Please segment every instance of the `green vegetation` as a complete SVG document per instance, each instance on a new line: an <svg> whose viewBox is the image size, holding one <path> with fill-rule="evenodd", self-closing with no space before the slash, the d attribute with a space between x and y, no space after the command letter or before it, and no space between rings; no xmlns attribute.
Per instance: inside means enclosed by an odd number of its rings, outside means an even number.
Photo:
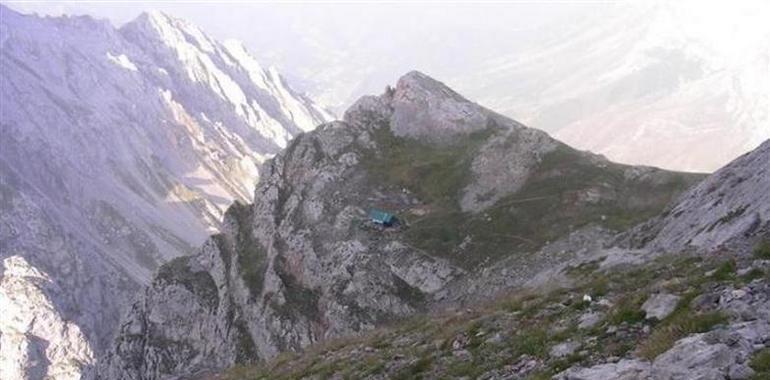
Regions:
<svg viewBox="0 0 770 380"><path fill-rule="evenodd" d="M770 348L766 348L759 351L754 354L749 363L749 366L757 373L751 378L757 380L762 379L766 379L770 378Z"/></svg>
<svg viewBox="0 0 770 380"><path fill-rule="evenodd" d="M405 380L412 379L421 378L421 374L427 371L432 367L433 361L432 356L426 354L410 365L404 368L397 373L391 378L394 380Z"/></svg>
<svg viewBox="0 0 770 380"><path fill-rule="evenodd" d="M251 298L256 299L262 291L264 283L264 276L267 265L267 255L265 249L257 239L253 235L251 219L251 214L249 206L235 201L226 212L225 221L230 221L236 224L237 229L235 238L235 251L242 279L249 289Z"/></svg>
<svg viewBox="0 0 770 380"><path fill-rule="evenodd" d="M763 239L755 245L753 252L755 258L766 260L770 260L770 240Z"/></svg>
<svg viewBox="0 0 770 380"><path fill-rule="evenodd" d="M463 139L442 144L433 144L393 135L388 126L376 129L374 138L380 150L368 152L363 162L373 181L379 186L396 191L407 187L427 205L428 214L414 218L404 234L409 243L434 255L446 257L465 268L472 268L484 262L523 252L530 252L578 228L594 223L618 230L623 230L656 214L670 201L700 176L687 174L659 172L654 181L647 179L629 179L625 172L628 167L610 163L597 163L583 153L563 145L544 155L526 183L517 193L506 195L481 213L462 212L459 205L463 190L472 180L471 164L481 148L496 131L489 129L473 133Z"/></svg>
<svg viewBox="0 0 770 380"><path fill-rule="evenodd" d="M320 320L321 316L318 305L320 295L317 290L304 287L294 276L288 269L284 256L280 255L275 257L274 264L274 269L284 285L284 290L283 294L286 301L282 304L274 304L273 306L278 313L285 318L294 320L300 316L304 316L310 320L315 321Z"/></svg>
<svg viewBox="0 0 770 380"><path fill-rule="evenodd" d="M736 268L736 264L734 260L731 259L726 261L716 269L712 276L715 281L730 281L734 280L735 276Z"/></svg>
<svg viewBox="0 0 770 380"><path fill-rule="evenodd" d="M237 333L236 360L239 363L250 363L258 358L258 352L255 344L244 321L238 316L233 325Z"/></svg>
<svg viewBox="0 0 770 380"><path fill-rule="evenodd" d="M190 256L184 256L173 259L159 268L155 281L157 282L172 283L178 284L184 287L189 291L199 297L202 301L203 305L210 309L215 309L219 303L218 291L215 283L209 272L204 270L198 271L193 271L189 266Z"/></svg>
<svg viewBox="0 0 770 380"><path fill-rule="evenodd" d="M623 323L632 324L638 323L644 321L646 313L641 308L641 306L644 302L646 298L636 294L624 298L615 306L608 320L609 324L618 325Z"/></svg>
<svg viewBox="0 0 770 380"><path fill-rule="evenodd" d="M549 336L545 329L541 328L533 328L533 329L521 332L512 338L513 342L512 346L514 350L514 356L527 355L538 357L545 357L548 351Z"/></svg>
<svg viewBox="0 0 770 380"><path fill-rule="evenodd" d="M691 301L698 295L694 291L686 294L679 302L674 312L658 324L646 341L641 344L638 352L641 357L652 360L662 353L671 348L676 341L690 334L705 332L710 330L715 326L727 321L727 316L719 312L698 313L690 308Z"/></svg>
<svg viewBox="0 0 770 380"><path fill-rule="evenodd" d="M686 256L662 257L642 266L618 269L606 273L599 269L598 262L589 263L567 270L575 282L572 286L535 293L530 290L505 296L491 303L477 306L472 310L415 316L358 336L337 339L312 346L300 354L284 354L272 361L248 369L240 368L229 371L225 379L326 379L394 378L399 379L450 378L487 376L517 363L534 361L538 364L525 377L532 379L546 379L574 365L589 366L612 357L627 357L633 354L648 359L653 359L673 346L676 341L690 334L708 331L727 321L727 316L719 312L693 310L690 305L696 297L719 282L703 274L712 270L723 270L727 262ZM646 321L640 306L650 294L661 287L682 297L675 311L661 322ZM606 314L606 318L595 327L586 329L576 327L580 316L590 311ZM606 291L605 296L614 306L603 306L595 302L582 302L582 295L598 287ZM569 341L578 343L579 347L574 353L558 358L549 356L554 345ZM764 375L763 365L770 366L770 354L756 354L751 367ZM645 326L653 328L649 335L642 332ZM609 326L618 326L617 332L610 332Z"/></svg>
<svg viewBox="0 0 770 380"><path fill-rule="evenodd" d="M424 304L425 299L425 295L417 288L411 286L405 281L394 274L393 273L392 278L395 289L394 294L401 299L407 302L411 306L417 308L421 308Z"/></svg>
<svg viewBox="0 0 770 380"><path fill-rule="evenodd" d="M425 143L414 139L394 136L389 127L381 127L374 130L374 138L382 154L378 155L368 154L364 163L373 180L384 186L393 186L397 189L407 188L413 191L425 202L439 208L455 210L459 199L460 192L470 180L470 165L478 150L493 132L491 129L479 131L446 144Z"/></svg>

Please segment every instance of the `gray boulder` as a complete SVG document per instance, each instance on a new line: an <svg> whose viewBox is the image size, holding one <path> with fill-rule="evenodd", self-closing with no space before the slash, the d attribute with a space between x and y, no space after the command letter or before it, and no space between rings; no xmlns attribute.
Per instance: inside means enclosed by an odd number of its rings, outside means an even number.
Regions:
<svg viewBox="0 0 770 380"><path fill-rule="evenodd" d="M675 310L680 298L679 296L666 293L659 293L650 297L642 306L642 310L646 312L646 319L652 319L663 320Z"/></svg>

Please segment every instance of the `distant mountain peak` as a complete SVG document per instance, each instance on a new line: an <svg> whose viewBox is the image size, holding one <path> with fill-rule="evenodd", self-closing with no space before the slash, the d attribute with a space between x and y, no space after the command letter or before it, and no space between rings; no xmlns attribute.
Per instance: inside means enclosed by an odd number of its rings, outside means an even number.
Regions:
<svg viewBox="0 0 770 380"><path fill-rule="evenodd" d="M399 78L395 90L395 94L405 99L419 100L423 100L427 98L440 98L449 97L459 101L470 102L445 84L419 71L414 70L407 73Z"/></svg>
<svg viewBox="0 0 770 380"><path fill-rule="evenodd" d="M169 46L176 46L186 43L193 45L198 49L208 53L215 51L216 42L210 38L199 28L194 24L186 20L174 17L160 11L154 10L141 13L137 18L123 26L121 29L140 29L146 37L153 36Z"/></svg>
<svg viewBox="0 0 770 380"><path fill-rule="evenodd" d="M299 134L333 118L319 106L291 89L275 70L264 70L242 46L228 48L188 22L159 12L148 12L117 29L108 21L82 16L44 17L19 13L0 4L0 83L0 208L0 242L0 273L6 273L4 284L17 284L31 291L17 291L18 287L0 286L0 299L14 298L12 309L1 307L0 327L1 347L30 347L38 356L32 359L25 349L0 352L0 379L59 377L63 367L77 374L107 345L124 307L141 283L147 282L158 264L192 251L207 234L220 227L223 211L234 200L250 201L261 163ZM40 293L10 257L15 256L46 277L58 292L50 295ZM16 324L16 315L47 321L43 324ZM34 362L52 364L30 375ZM12 335L16 341L5 344Z"/></svg>
<svg viewBox="0 0 770 380"><path fill-rule="evenodd" d="M372 116L387 120L394 134L400 136L407 136L435 142L445 141L454 137L480 131L492 126L515 128L521 125L506 118L502 118L497 114L465 98L443 83L419 71L411 71L398 79L395 88L389 86L380 97L364 96L351 106L346 113L345 120L350 121L363 118L368 121Z"/></svg>

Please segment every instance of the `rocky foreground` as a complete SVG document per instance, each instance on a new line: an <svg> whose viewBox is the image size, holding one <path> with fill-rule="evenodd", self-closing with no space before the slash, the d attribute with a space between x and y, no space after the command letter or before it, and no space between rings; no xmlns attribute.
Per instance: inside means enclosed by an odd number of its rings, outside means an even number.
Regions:
<svg viewBox="0 0 770 380"><path fill-rule="evenodd" d="M412 379L420 378L513 379L767 379L770 371L770 245L757 248L756 256L736 260L718 256L701 257L692 255L657 258L643 265L613 263L604 257L565 269L562 273L571 285L552 289L545 287L516 289L490 303L464 309L414 317L393 326L384 327L362 335L334 340L313 346L301 353L286 353L269 362L254 367L238 367L221 374L200 377L215 379Z"/></svg>

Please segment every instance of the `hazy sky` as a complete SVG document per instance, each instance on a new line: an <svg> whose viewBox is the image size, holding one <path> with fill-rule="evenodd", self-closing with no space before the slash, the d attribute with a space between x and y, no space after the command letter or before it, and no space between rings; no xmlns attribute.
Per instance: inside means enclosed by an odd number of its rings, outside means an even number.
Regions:
<svg viewBox="0 0 770 380"><path fill-rule="evenodd" d="M0 1L23 13L87 15L111 20L117 27L137 17L142 11L157 10L188 20L216 39L240 39L263 66L276 66L292 85L339 115L362 94L378 94L409 70L420 70L443 82L474 101L537 128L541 128L574 145L599 152L623 162L649 164L685 170L711 170L732 158L680 160L666 156L661 142L696 136L736 136L749 141L729 154L742 153L768 137L770 101L770 0L686 0L454 2L441 1L427 2L399 1L374 2L120 1ZM608 130L604 139L595 136L598 125ZM704 111L715 112L717 116L703 117ZM616 138L620 130L630 135Z"/></svg>
<svg viewBox="0 0 770 380"><path fill-rule="evenodd" d="M159 10L192 22L217 39L235 38L243 41L249 50L263 63L276 66L298 86L311 86L314 76L331 75L329 70L349 70L351 75L359 75L377 83L378 91L385 79L371 73L364 73L373 57L382 57L381 66L391 65L393 73L414 69L430 69L449 57L456 57L461 49L465 58L480 59L499 54L500 50L513 51L516 44L528 39L522 35L544 24L554 24L576 13L614 4L607 1L529 1L468 3L439 1L429 2L402 1L370 2L317 2L304 1L282 2L216 1L3 1L20 12L51 15L84 14L107 19L119 26L147 10ZM332 94L321 100L327 103L349 101L348 94ZM400 51L408 52L409 57L394 57Z"/></svg>

